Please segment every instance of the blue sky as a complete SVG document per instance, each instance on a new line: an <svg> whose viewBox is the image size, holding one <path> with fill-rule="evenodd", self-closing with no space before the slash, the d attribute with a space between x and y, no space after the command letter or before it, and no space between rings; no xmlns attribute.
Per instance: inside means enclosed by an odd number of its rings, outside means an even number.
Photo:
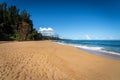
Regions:
<svg viewBox="0 0 120 80"><path fill-rule="evenodd" d="M0 0L0 3L4 2L4 1L8 3L10 5L16 5L20 10L24 10L25 9L31 14L31 18L33 21L34 26L38 31L39 27L50 27L57 31L57 33L61 36L59 37L74 39L120 39L120 0Z"/></svg>

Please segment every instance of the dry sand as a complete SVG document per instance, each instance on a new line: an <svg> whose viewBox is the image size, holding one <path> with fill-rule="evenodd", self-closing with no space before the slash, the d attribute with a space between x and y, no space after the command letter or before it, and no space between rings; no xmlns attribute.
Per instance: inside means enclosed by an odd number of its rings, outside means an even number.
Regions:
<svg viewBox="0 0 120 80"><path fill-rule="evenodd" d="M78 49L74 47L61 45L47 41L30 41L26 42L14 42L4 43L0 44L0 80L120 80L120 60L111 59L98 56L92 54Z"/></svg>

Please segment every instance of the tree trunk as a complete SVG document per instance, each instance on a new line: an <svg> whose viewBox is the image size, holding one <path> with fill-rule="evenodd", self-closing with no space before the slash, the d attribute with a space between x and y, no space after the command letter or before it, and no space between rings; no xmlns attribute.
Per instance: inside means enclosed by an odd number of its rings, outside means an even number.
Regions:
<svg viewBox="0 0 120 80"><path fill-rule="evenodd" d="M20 40L22 41L27 40L27 38L29 31L29 24L26 22L22 21L19 25L18 30L19 36L20 34Z"/></svg>

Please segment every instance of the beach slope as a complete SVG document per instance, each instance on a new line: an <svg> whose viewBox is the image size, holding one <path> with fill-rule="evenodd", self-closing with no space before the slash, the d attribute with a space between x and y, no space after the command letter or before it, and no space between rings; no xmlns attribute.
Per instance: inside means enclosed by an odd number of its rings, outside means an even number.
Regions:
<svg viewBox="0 0 120 80"><path fill-rule="evenodd" d="M58 44L48 41L28 41L26 42L5 42L0 44L0 80L120 80L120 60L110 59L111 58L106 58L89 53L78 49L74 47L63 45Z"/></svg>

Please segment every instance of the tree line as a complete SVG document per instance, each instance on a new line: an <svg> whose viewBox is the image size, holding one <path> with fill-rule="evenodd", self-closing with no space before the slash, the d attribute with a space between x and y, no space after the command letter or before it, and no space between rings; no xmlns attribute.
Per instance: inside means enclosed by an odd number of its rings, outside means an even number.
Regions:
<svg viewBox="0 0 120 80"><path fill-rule="evenodd" d="M52 39L60 39L56 37L44 36L43 37L41 33L37 33L39 32L34 28L33 27L33 23L31 19L30 18L30 14L25 10L21 11L21 14L20 11L15 5L9 6L8 7L6 2L5 2L1 4L0 5L0 40L22 40L20 41L27 40L37 40Z"/></svg>

